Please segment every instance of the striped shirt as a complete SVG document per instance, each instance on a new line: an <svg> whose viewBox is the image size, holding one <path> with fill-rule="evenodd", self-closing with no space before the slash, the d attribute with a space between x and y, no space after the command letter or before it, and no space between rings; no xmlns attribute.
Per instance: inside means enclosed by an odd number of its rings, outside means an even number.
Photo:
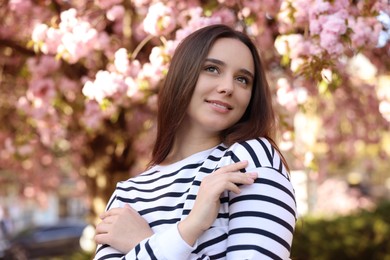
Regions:
<svg viewBox="0 0 390 260"><path fill-rule="evenodd" d="M107 206L107 210L112 208L123 207L125 203L130 204L149 224L154 233L151 237L143 240L132 250L125 255L107 245L98 245L95 258L99 260L108 259L165 259L170 260L203 259L289 259L296 219L296 205L294 191L287 172L278 154L269 142L263 138L259 138L237 143L229 147L221 144L213 148L192 155L178 162L165 166L156 165L145 172L124 182L119 182ZM223 192L220 199L221 205L217 218L210 228L200 236L194 246L189 245L182 239L176 225L189 214L194 204L202 179L219 168L243 160L248 160L248 165L243 171L258 173L258 177L253 184L240 186L241 193L237 194L227 191Z"/></svg>

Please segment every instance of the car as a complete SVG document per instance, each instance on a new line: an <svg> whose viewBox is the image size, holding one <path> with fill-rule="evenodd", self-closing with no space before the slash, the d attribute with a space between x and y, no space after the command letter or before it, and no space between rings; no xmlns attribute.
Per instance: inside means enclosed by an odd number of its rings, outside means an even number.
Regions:
<svg viewBox="0 0 390 260"><path fill-rule="evenodd" d="M82 237L84 229L87 227L87 223L80 221L75 222L73 221L61 221L54 224L40 225L28 228L17 234L17 235L10 239L8 247L5 252L4 259L8 259L21 260L38 258L43 257L47 257L68 256L76 252L82 251L80 243L80 238Z"/></svg>
<svg viewBox="0 0 390 260"><path fill-rule="evenodd" d="M8 242L9 244L8 240L3 237L0 236L0 259L4 259L4 256L5 252L8 247Z"/></svg>

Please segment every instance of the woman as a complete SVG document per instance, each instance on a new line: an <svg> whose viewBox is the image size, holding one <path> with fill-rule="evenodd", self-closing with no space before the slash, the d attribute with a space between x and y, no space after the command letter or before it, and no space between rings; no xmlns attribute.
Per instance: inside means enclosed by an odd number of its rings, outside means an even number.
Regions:
<svg viewBox="0 0 390 260"><path fill-rule="evenodd" d="M198 30L187 37L178 47L172 60L166 81L159 95L158 131L150 167L147 171L118 185L108 204L106 212L101 216L102 222L97 226L95 239L98 244L95 259L142 259L285 259L289 257L296 219L296 206L293 188L290 182L286 164L272 138L275 120L270 92L256 47L246 35L223 25L213 25Z"/></svg>

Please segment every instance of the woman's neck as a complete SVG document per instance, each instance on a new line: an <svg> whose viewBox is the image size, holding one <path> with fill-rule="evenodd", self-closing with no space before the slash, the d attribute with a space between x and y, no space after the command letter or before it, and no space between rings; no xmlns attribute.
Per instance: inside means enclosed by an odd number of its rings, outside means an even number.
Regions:
<svg viewBox="0 0 390 260"><path fill-rule="evenodd" d="M208 135L204 133L194 133L194 131L179 131L176 136L174 142L173 146L170 152L167 157L162 163L164 165L171 164L184 159L196 153L212 148L221 143L221 138L217 135Z"/></svg>

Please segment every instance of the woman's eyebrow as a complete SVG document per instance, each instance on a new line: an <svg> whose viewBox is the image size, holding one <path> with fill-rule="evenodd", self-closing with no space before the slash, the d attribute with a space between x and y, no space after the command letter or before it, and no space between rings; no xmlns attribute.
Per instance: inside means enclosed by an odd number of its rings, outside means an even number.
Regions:
<svg viewBox="0 0 390 260"><path fill-rule="evenodd" d="M223 66L226 66L226 63L220 60L213 58L206 58L205 61L208 62L209 62ZM246 69L242 68L242 69L238 70L242 73L252 78L253 80L254 78L254 77L253 73Z"/></svg>
<svg viewBox="0 0 390 260"><path fill-rule="evenodd" d="M212 58L206 58L205 61L211 62L216 64L225 66L226 64L226 63L220 60Z"/></svg>
<svg viewBox="0 0 390 260"><path fill-rule="evenodd" d="M240 72L252 78L253 80L254 78L254 77L253 73L252 73L246 69L240 69Z"/></svg>

